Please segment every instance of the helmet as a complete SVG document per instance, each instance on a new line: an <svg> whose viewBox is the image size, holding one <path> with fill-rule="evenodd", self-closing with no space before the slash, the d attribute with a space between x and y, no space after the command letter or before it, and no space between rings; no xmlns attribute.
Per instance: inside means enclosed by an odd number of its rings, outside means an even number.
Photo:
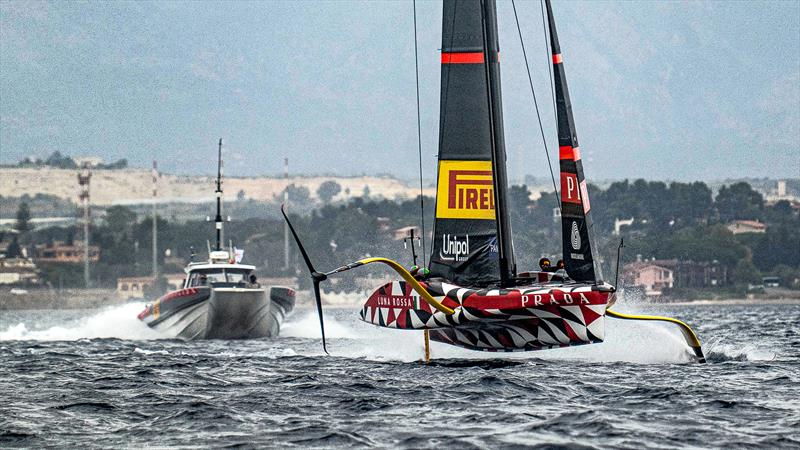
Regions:
<svg viewBox="0 0 800 450"><path fill-rule="evenodd" d="M551 263L549 259L545 257L543 258L541 258L539 262L540 267L550 267Z"/></svg>

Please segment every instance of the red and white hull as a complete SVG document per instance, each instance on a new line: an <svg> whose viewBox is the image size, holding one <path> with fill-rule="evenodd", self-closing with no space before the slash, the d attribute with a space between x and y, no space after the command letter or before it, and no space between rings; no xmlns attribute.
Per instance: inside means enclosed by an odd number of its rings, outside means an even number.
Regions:
<svg viewBox="0 0 800 450"><path fill-rule="evenodd" d="M386 284L372 294L361 311L361 320L383 327L414 330L428 329L432 340L480 351L528 351L603 342L605 313L614 290L610 284L592 285L569 283L538 283L506 289L470 289L443 282L422 283L435 299L456 312L450 315L432 308L404 280Z"/></svg>

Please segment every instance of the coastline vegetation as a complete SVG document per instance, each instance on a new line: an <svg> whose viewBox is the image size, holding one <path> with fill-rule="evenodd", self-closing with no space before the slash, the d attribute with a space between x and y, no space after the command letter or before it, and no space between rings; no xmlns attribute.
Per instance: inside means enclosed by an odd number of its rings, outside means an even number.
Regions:
<svg viewBox="0 0 800 450"><path fill-rule="evenodd" d="M708 289L676 289L675 295L696 297L742 295L750 284L760 284L762 275L778 276L785 287L800 288L800 219L797 208L785 200L769 203L747 183L741 182L721 187L715 196L706 183L668 183L639 180L631 181L612 182L605 190L591 185L589 189L599 253L607 280L613 278L619 238L626 239L621 264L643 259L676 260L718 264L728 273L725 284ZM383 255L411 263L410 253L394 230L420 224L420 199L397 201L361 196L345 203L330 202L340 186L330 183L324 187L323 201L315 204L309 201L308 194L291 187L290 197L300 201L289 209L317 267L335 267L369 255ZM91 243L100 247L100 261L92 266L93 284L99 287L114 287L118 277L151 275L151 240L152 218L122 205L105 209L104 219L92 227ZM518 269L534 269L541 256L559 259L561 244L561 227L554 210L559 205L553 193L544 193L535 201L525 184L510 187L509 199ZM262 276L298 276L302 287L306 282L305 269L292 242L290 267L283 267L283 224L278 215L278 202L254 205L243 197L230 207L265 208L273 212L267 217L242 219L226 224L226 239L233 239L233 246L245 249L245 260L258 266ZM199 258L205 258L207 241L213 231L209 223L199 220L181 222L158 217L159 273L178 273L190 258L192 248ZM21 246L52 245L58 242L72 242L82 236L79 225L31 229L14 236ZM39 264L43 279L53 287L81 287L83 282L80 264ZM763 232L734 234L728 227L735 220L757 221L765 226ZM424 201L426 233L432 232L434 199L426 197ZM633 218L633 223L619 228L620 235L614 235L615 221ZM343 276L339 286L349 286L353 276L365 276L354 271Z"/></svg>

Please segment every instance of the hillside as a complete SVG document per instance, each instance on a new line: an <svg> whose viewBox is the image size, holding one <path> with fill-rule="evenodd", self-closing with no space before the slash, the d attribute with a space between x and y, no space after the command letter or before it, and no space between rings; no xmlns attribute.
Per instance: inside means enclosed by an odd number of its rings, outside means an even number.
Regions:
<svg viewBox="0 0 800 450"><path fill-rule="evenodd" d="M77 202L79 190L76 170L43 168L0 168L0 195L8 197L19 197L23 195L49 194L62 199ZM107 206L117 204L151 203L152 195L151 173L147 170L94 170L91 181L91 200L94 205ZM315 200L320 183L331 180L341 185L341 191L334 199L339 200L363 195L366 186L371 196L393 199L407 199L417 197L420 189L390 177L347 177L314 176L289 178L288 184L307 188ZM213 196L214 182L213 177L197 176L181 176L162 174L159 181L159 202L206 202ZM287 184L286 179L269 177L249 178L225 177L223 187L226 199L236 199L242 192L245 198L262 201L270 201L281 196ZM433 195L433 188L425 188L425 195Z"/></svg>

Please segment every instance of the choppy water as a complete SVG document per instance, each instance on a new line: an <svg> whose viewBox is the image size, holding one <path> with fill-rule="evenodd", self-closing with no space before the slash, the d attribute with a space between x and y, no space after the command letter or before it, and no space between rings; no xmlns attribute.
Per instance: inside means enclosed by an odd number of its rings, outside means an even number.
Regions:
<svg viewBox="0 0 800 450"><path fill-rule="evenodd" d="M545 446L656 448L705 447L800 447L800 346L798 305L637 307L620 305L617 310L671 314L692 324L703 340L710 364L692 364L679 333L665 325L608 320L607 339L603 344L545 352L505 355L475 353L433 344L434 365L419 364L422 353L421 333L381 330L357 321L355 312L338 311L327 316L332 357L322 355L314 313L301 310L287 320L282 337L274 340L185 342L161 339L134 319L141 306L129 305L86 316L87 312L57 311L0 312L0 446L118 447L165 446L349 447L482 448Z"/></svg>

